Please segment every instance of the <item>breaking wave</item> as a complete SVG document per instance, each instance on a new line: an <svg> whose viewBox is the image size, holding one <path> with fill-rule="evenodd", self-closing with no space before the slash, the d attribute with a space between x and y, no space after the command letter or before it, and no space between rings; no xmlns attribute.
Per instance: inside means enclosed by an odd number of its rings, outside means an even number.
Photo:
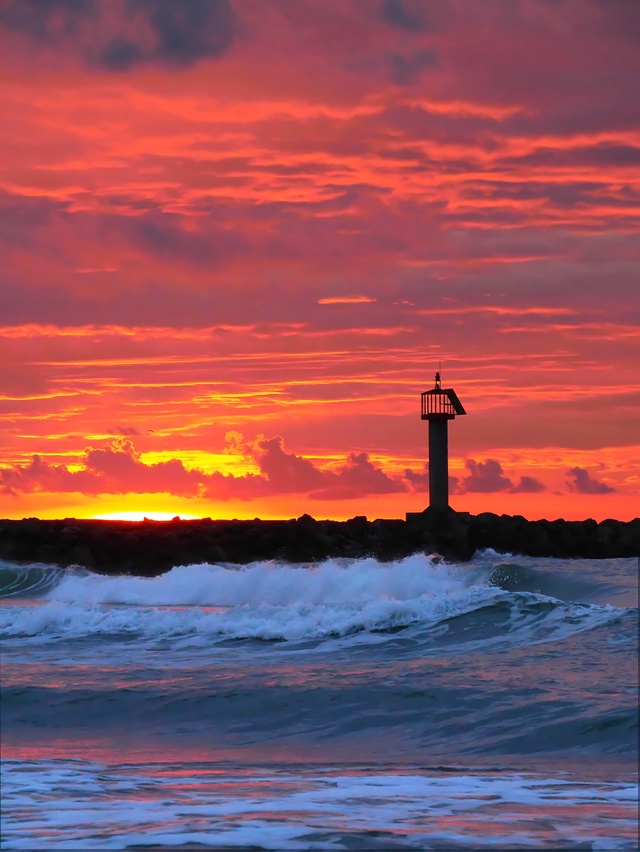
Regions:
<svg viewBox="0 0 640 852"><path fill-rule="evenodd" d="M381 564L371 558L349 562L334 560L304 568L264 562L244 566L196 565L178 567L158 577L102 576L79 570L64 570L44 566L4 567L4 597L39 597L38 605L14 607L7 601L0 612L0 632L6 637L38 637L44 641L95 636L153 641L168 640L189 645L225 639L298 641L360 635L360 641L384 641L410 628L436 636L446 644L501 641L505 637L530 644L558 638L603 624L624 614L625 608L583 601L602 597L602 588L586 580L562 579L551 572L503 561L490 551L466 565L447 565L429 556L415 555L399 562ZM546 593L551 590L566 592L568 600Z"/></svg>

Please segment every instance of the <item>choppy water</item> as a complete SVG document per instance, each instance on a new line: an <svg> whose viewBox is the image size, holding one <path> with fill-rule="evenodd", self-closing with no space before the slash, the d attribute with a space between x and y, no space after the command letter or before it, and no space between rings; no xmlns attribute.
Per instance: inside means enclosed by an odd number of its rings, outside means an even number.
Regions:
<svg viewBox="0 0 640 852"><path fill-rule="evenodd" d="M185 566L153 579L97 576L82 570L0 564L2 663L2 849L110 849L183 846L280 849L384 849L501 848L632 849L637 847L638 645L638 559L572 561L499 556L488 551L467 564L453 567L419 554L397 563L329 561L320 565Z"/></svg>

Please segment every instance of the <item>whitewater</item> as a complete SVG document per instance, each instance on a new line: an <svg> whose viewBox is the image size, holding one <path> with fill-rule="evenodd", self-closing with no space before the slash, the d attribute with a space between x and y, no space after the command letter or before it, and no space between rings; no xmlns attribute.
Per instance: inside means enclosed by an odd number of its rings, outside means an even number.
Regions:
<svg viewBox="0 0 640 852"><path fill-rule="evenodd" d="M487 551L458 566L421 553L400 561L332 560L317 564L184 565L155 578L100 575L78 568L0 563L0 636L2 643L2 849L224 848L229 849L636 849L638 844L638 559L567 560L506 556Z"/></svg>

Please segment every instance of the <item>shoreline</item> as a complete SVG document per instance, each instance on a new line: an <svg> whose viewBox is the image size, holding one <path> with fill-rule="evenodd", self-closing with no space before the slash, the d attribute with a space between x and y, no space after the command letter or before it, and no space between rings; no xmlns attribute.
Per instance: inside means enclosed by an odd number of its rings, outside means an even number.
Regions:
<svg viewBox="0 0 640 852"><path fill-rule="evenodd" d="M447 561L466 562L477 550L490 548L504 554L562 558L604 558L640 556L640 518L625 522L613 519L576 521L552 520L527 521L523 516L459 513L450 509L440 513L428 508L425 512L408 514L407 519L378 519L371 521L361 515L345 521L316 520L308 515L288 520L214 520L130 521L69 519L57 520L0 520L0 559L24 564L41 563L62 566L81 566L98 573L116 575L158 576L176 566L209 562L241 564L269 560L297 563L322 561L329 558L375 558L382 562L401 559L416 553L438 553Z"/></svg>

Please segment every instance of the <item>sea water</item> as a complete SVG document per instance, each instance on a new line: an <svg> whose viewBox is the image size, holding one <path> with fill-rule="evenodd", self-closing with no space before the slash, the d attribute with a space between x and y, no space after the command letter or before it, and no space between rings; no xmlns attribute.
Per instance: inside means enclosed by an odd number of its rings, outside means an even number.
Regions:
<svg viewBox="0 0 640 852"><path fill-rule="evenodd" d="M299 850L550 848L557 849L634 849L638 843L638 559L564 560L501 556L489 551L457 566L423 554L384 564L369 559L311 564L189 565L151 579L100 576L78 569L0 564L2 662L2 849L237 848Z"/></svg>

